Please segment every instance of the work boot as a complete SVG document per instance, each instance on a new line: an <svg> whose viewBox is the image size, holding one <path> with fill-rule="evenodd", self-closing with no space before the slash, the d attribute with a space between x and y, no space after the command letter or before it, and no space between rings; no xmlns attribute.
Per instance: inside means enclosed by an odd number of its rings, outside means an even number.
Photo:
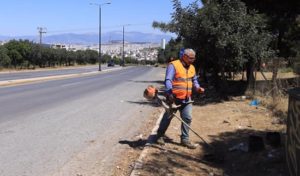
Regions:
<svg viewBox="0 0 300 176"><path fill-rule="evenodd" d="M181 145L186 147L190 149L196 149L197 145L196 144L192 144L189 140L181 140Z"/></svg>
<svg viewBox="0 0 300 176"><path fill-rule="evenodd" d="M157 144L161 145L165 145L164 137L162 135L160 138L159 136L156 142Z"/></svg>

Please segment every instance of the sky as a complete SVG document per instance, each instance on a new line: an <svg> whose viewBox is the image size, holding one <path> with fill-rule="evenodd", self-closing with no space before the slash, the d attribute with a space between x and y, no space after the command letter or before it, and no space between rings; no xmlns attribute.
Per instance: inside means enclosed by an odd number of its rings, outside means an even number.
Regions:
<svg viewBox="0 0 300 176"><path fill-rule="evenodd" d="M152 29L152 21L166 22L170 22L172 12L174 12L171 0L0 0L0 36L14 36L37 35L38 31L37 28L41 27L45 28L46 34L51 35L65 33L94 33L98 32L99 26L99 8L95 5L90 5L90 3L94 3L101 4L109 2L112 4L106 4L101 6L101 27L102 33L113 31L122 31L123 24L126 31L135 31L149 33L163 33L158 29ZM182 0L181 1L183 8L195 0Z"/></svg>

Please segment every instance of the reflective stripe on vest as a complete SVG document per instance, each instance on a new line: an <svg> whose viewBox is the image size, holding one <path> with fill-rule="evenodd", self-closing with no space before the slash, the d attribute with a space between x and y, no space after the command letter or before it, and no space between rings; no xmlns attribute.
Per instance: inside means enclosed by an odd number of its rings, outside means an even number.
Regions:
<svg viewBox="0 0 300 176"><path fill-rule="evenodd" d="M176 60L171 62L173 65L175 69L175 76L173 81L172 84L173 87L172 92L178 99L186 99L190 97L192 93L192 79L195 75L195 69L193 65L190 65L188 69L185 68L182 64L180 60Z"/></svg>

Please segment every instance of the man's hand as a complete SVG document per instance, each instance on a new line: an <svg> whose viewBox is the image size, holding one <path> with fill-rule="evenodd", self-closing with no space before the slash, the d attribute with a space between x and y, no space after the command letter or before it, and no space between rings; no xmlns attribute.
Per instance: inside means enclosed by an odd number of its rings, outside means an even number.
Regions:
<svg viewBox="0 0 300 176"><path fill-rule="evenodd" d="M201 94L205 92L205 89L201 87L199 87L198 89L197 87L197 92Z"/></svg>
<svg viewBox="0 0 300 176"><path fill-rule="evenodd" d="M168 104L173 104L175 100L175 98L173 94L167 94L166 99Z"/></svg>

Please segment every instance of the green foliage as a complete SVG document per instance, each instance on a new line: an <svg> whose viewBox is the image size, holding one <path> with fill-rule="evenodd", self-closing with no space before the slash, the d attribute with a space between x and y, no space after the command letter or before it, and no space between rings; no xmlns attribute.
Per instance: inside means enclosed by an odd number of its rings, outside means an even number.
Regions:
<svg viewBox="0 0 300 176"><path fill-rule="evenodd" d="M3 68L8 67L11 61L10 57L8 55L8 51L5 47L1 46L0 47L0 68Z"/></svg>
<svg viewBox="0 0 300 176"><path fill-rule="evenodd" d="M215 0L207 1L204 7L200 8L198 1L196 1L185 8L182 8L179 0L173 0L174 12L170 23L166 24L165 23L153 22L153 27L159 28L163 31L169 31L178 34L178 39L182 39L184 47L189 47L195 49L197 52L197 62L195 63L196 67L214 71L215 75L223 75L222 79L227 79L223 76L225 71L234 72L238 72L243 70L245 64L251 62L255 63L260 61L261 58L266 58L273 53L269 48L272 37L265 29L265 25L263 17L259 15L254 11L249 12L245 4L238 0L227 0L219 1Z"/></svg>
<svg viewBox="0 0 300 176"><path fill-rule="evenodd" d="M300 60L298 63L297 61L294 65L293 71L297 74L299 74L300 76Z"/></svg>
<svg viewBox="0 0 300 176"><path fill-rule="evenodd" d="M133 60L135 60L130 57L126 57L125 58L124 57L125 63L133 63Z"/></svg>
<svg viewBox="0 0 300 176"><path fill-rule="evenodd" d="M75 64L76 60L76 53L73 51L68 51L66 54L66 60L65 61L67 66L70 66Z"/></svg>
<svg viewBox="0 0 300 176"><path fill-rule="evenodd" d="M31 67L35 68L35 66L44 67L51 67L60 66L64 65L69 66L76 64L96 64L98 61L98 52L93 50L77 51L76 52L72 51L68 51L65 49L55 49L45 45L41 45L31 42L27 40L23 40L15 41L17 40L12 40L0 47L0 67L8 67L12 65L16 68L22 68L26 67L27 68ZM112 57L108 56L104 56L104 61L103 63Z"/></svg>
<svg viewBox="0 0 300 176"><path fill-rule="evenodd" d="M157 59L158 63L163 64L161 63L166 63L167 62L167 58L165 54L165 50L161 49L158 51L158 54Z"/></svg>
<svg viewBox="0 0 300 176"><path fill-rule="evenodd" d="M12 61L12 63L16 69L17 65L21 65L23 60L22 59L22 55L15 49L10 50L8 51L8 55L11 59Z"/></svg>
<svg viewBox="0 0 300 176"><path fill-rule="evenodd" d="M178 40L171 39L166 46L165 53L167 59L168 59L167 61L169 62L170 61L168 60L172 57L175 59L179 58L179 53L181 48L183 48L183 43L180 41L176 41Z"/></svg>
<svg viewBox="0 0 300 176"><path fill-rule="evenodd" d="M176 41L178 40L171 39L168 43L165 48L165 50L161 49L159 49L157 58L158 63L160 63L161 64L170 62L170 59L171 57L175 59L179 58L179 52L182 47L183 49L183 45L181 41Z"/></svg>
<svg viewBox="0 0 300 176"><path fill-rule="evenodd" d="M87 57L84 51L83 50L80 50L76 51L76 60L77 64L82 65L86 64L87 62Z"/></svg>
<svg viewBox="0 0 300 176"><path fill-rule="evenodd" d="M299 51L300 32L299 25L300 17L299 19L300 9L300 1L294 0L276 1L272 2L265 0L241 0L246 3L249 9L253 9L257 10L261 13L265 14L267 20L266 23L268 26L270 32L276 37L272 44L273 49L277 51L277 56L287 59L291 57L295 58L298 54L300 50Z"/></svg>
<svg viewBox="0 0 300 176"><path fill-rule="evenodd" d="M91 64L96 64L98 61L98 52L97 52L93 50L86 50L85 52L86 54L87 62Z"/></svg>
<svg viewBox="0 0 300 176"><path fill-rule="evenodd" d="M140 59L139 64L146 65L154 65L155 63L155 61L151 60L141 60Z"/></svg>
<svg viewBox="0 0 300 176"><path fill-rule="evenodd" d="M110 55L106 54L105 53L102 57L102 63L106 63L112 59ZM116 62L115 61L115 63L116 63Z"/></svg>

